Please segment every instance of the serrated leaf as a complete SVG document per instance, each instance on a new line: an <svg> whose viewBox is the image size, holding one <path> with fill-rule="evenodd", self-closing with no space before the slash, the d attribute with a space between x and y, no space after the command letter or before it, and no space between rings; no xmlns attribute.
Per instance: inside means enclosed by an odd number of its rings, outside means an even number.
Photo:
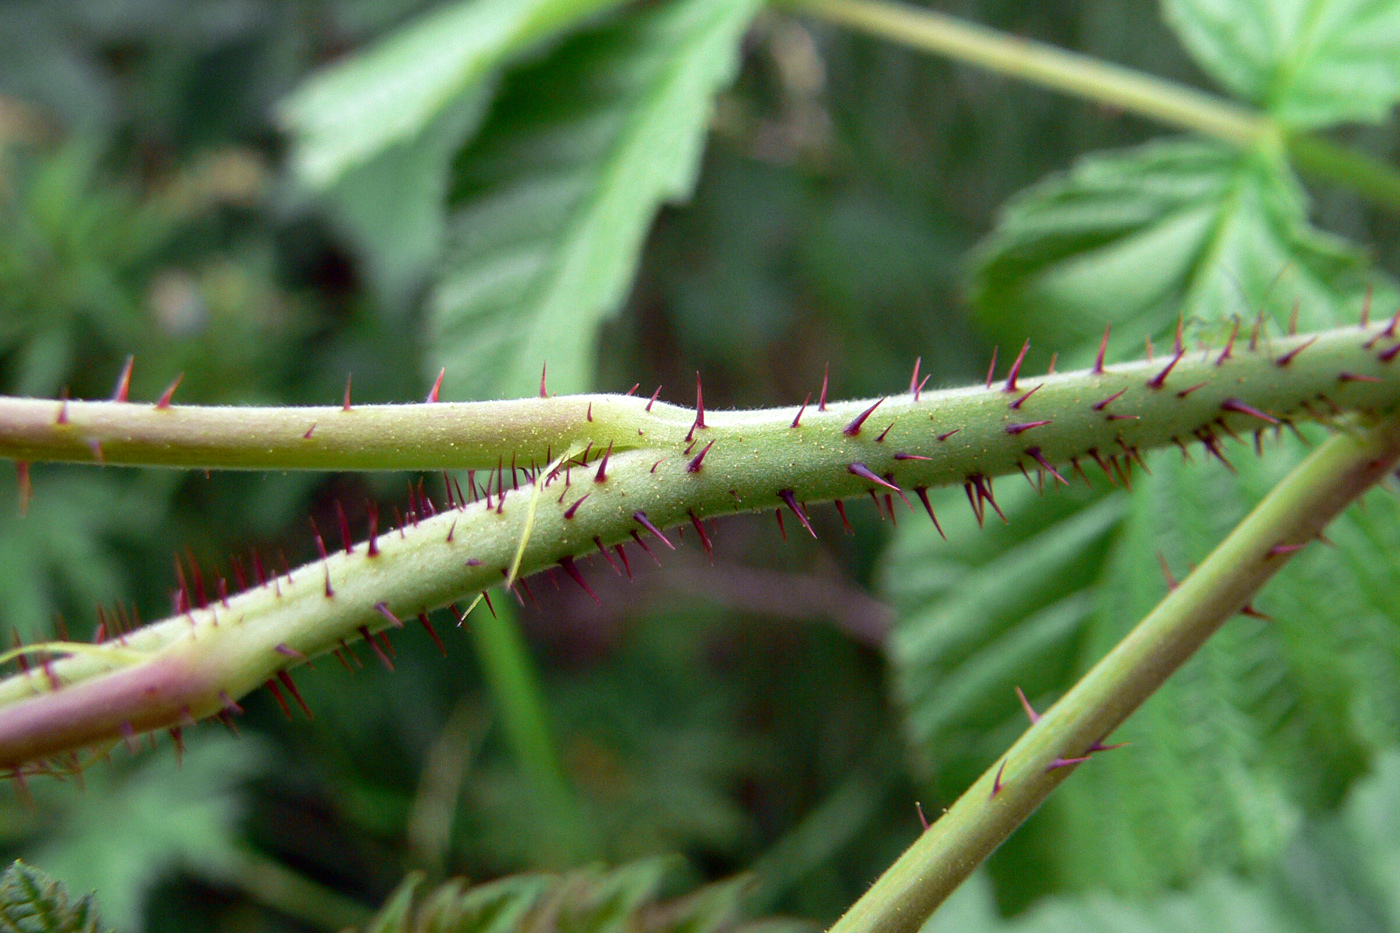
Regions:
<svg viewBox="0 0 1400 933"><path fill-rule="evenodd" d="M353 168L398 143L413 139L452 103L510 59L618 0L459 0L433 9L368 48L319 72L280 106L279 123L294 137L292 170L301 183L314 190L326 187Z"/></svg>
<svg viewBox="0 0 1400 933"><path fill-rule="evenodd" d="M882 590L896 609L896 625L888 644L897 695L903 706L906 733L925 765L926 774L937 774L953 787L970 780L1024 723L1013 689L1019 685L1032 698L1063 683L1074 669L1073 643L1095 607L1086 591L1097 579L1100 560L1126 503L1122 497L1056 489L1040 497L1017 481L1007 480L995 492L1010 521L1004 525L988 510L991 525L979 531L961 490L946 490L933 501L949 540L941 540L929 522L903 522L882 568Z"/></svg>
<svg viewBox="0 0 1400 933"><path fill-rule="evenodd" d="M211 880L225 879L240 863L236 837L241 807L239 785L263 767L265 750L250 737L237 740L215 734L202 736L190 746L179 767L169 754L152 757L125 774L93 769L86 777L86 791L76 796L51 833L33 846L33 859L74 889L99 891L106 916L120 930L140 930L145 897L150 888L177 870L193 871Z"/></svg>
<svg viewBox="0 0 1400 933"><path fill-rule="evenodd" d="M547 61L511 78L482 134L459 163L461 198L453 218L444 274L431 300L431 367L447 366L457 396L483 398L530 394L538 390L541 366L547 364L551 392L580 392L592 387L597 326L619 306L629 285L649 223L662 203L683 198L693 186L713 95L734 76L741 37L761 4L758 0L673 0L635 11L567 44Z"/></svg>
<svg viewBox="0 0 1400 933"><path fill-rule="evenodd" d="M1130 899L1096 894L1048 897L1022 915L1004 919L997 911L986 875L976 875L960 888L923 928L924 933L1175 933L1182 930L1209 933L1379 933L1400 928L1400 766L1400 754L1392 749L1377 759L1374 771L1356 786L1341 813L1317 818L1303 827L1285 853L1264 872L1249 879L1215 873L1184 890L1149 899Z"/></svg>
<svg viewBox="0 0 1400 933"><path fill-rule="evenodd" d="M409 883L400 888L384 911L364 928L364 933L509 933L516 930L606 933L644 929L656 933L706 933L742 929L738 921L740 895L746 882L742 879L710 884L681 898L661 901L657 894L674 864L666 860L651 859L608 871L587 868L560 875L516 875L472 888L455 879L419 897L411 910L405 906Z"/></svg>
<svg viewBox="0 0 1400 933"><path fill-rule="evenodd" d="M1198 62L1228 89L1267 110L1275 119L1291 127L1312 127L1347 121L1383 122L1400 97L1400 7L1390 0L1164 0L1164 14Z"/></svg>
<svg viewBox="0 0 1400 933"><path fill-rule="evenodd" d="M65 886L45 874L17 859L0 877L0 933L98 933L100 920L90 894L70 903Z"/></svg>
<svg viewBox="0 0 1400 933"><path fill-rule="evenodd" d="M1178 314L1194 322L1220 322L1235 314L1247 320L1261 310L1276 320L1287 320L1296 302L1300 327L1327 327L1356 318L1368 283L1375 287L1377 307L1393 307L1394 285L1368 271L1362 250L1308 225L1305 195L1286 168L1262 157L1196 141L1169 140L1126 151L1086 156L1070 172L1052 177L1017 196L1002 210L996 230L978 247L970 287L980 320L999 338L1016 343L1027 337L1065 353L1075 346L1093 347L1109 322L1137 348L1144 334L1162 334L1174 327Z"/></svg>

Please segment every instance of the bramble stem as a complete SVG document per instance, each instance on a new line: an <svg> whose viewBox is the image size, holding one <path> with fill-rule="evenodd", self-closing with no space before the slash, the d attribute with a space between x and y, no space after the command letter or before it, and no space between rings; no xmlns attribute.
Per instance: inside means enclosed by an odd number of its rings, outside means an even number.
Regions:
<svg viewBox="0 0 1400 933"><path fill-rule="evenodd" d="M1305 171L1346 185L1378 205L1400 210L1400 172L1381 161L1348 151L1321 138L1303 133L1288 133L1264 113L1205 92L1044 43L1013 36L934 11L878 0L786 0L790 5L820 18L894 41L1122 110L1177 128L1199 133L1247 150L1260 146L1287 150Z"/></svg>
<svg viewBox="0 0 1400 933"><path fill-rule="evenodd" d="M1033 812L1082 759L1101 749L1100 744L1228 619L1245 607L1254 594L1292 557L1293 546L1311 543L1337 514L1395 468L1400 456L1400 419L1388 419L1359 432L1335 434L1281 481L1228 537L1104 658L1048 711L933 824L834 926L831 933L914 933L943 900Z"/></svg>
<svg viewBox="0 0 1400 933"><path fill-rule="evenodd" d="M1201 442L1210 454L1224 460L1224 438L1279 429L1290 419L1328 420L1343 412L1382 412L1400 405L1400 338L1393 323L1288 337L1241 334L1224 347L1058 375L1003 377L986 386L794 409L698 413L630 397L594 396L456 406L463 423L483 426L491 443L521 444L495 449L490 459L514 458L440 515L425 505L407 523L246 591L200 605L196 594L184 593L188 608L178 615L97 646L57 646L33 657L30 671L0 681L0 767L11 768L96 743L230 711L234 701L290 666L508 580L517 561L521 575L554 568L584 586L588 556L719 515L775 508L789 511L796 531L807 521L802 504L876 494L892 509L932 485L962 484L981 516L996 514L990 477L1025 470L1063 479L1071 467L1101 467L1110 479L1126 480L1141 449ZM0 398L0 455L86 448L85 433L115 431L124 412L148 427L173 412L132 403L70 403L66 421L57 423L54 403ZM414 425L433 423L449 405L427 404L376 408L372 415L384 437L411 437ZM433 435L440 449L379 447L395 458L405 449L429 466L455 466L463 450L487 450L482 439L450 432ZM135 462L158 462L175 450L191 466L200 462L189 450L161 443L158 427L120 449ZM224 430L237 410L186 408L178 413L187 436L198 423ZM238 450L236 438L210 438L196 453L224 457ZM248 421L294 422L297 409L252 409ZM285 465L259 447L238 463L258 454L269 468ZM332 413L354 429L361 409ZM48 413L42 420L13 417L37 406ZM549 452L562 461L552 470L537 470ZM628 438L601 452L597 437ZM504 428L480 413L507 417Z"/></svg>

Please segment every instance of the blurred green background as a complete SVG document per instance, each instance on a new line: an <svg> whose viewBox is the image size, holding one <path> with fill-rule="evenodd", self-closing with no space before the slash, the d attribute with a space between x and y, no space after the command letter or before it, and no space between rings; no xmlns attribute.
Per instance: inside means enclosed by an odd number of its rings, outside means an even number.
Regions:
<svg viewBox="0 0 1400 933"><path fill-rule="evenodd" d="M336 402L350 373L358 402L420 400L443 364L445 400L528 393L546 355L554 391L653 389L681 404L698 369L712 408L798 404L829 368L835 398L900 391L917 356L934 386L978 380L995 344L1035 335L1035 364L1082 355L1109 319L1123 324L1119 356L1185 317L1202 339L1231 314L1303 304L1308 327L1355 319L1366 286L1389 314L1400 264L1400 215L1334 183L1301 186L1283 157L1173 139L1143 120L752 3L530 3L542 19L437 88L434 63L508 16L509 3L402 0L55 0L0 3L0 389L19 396L107 398L126 355L136 355L131 397L152 400L182 372L178 401L213 405ZM936 815L1020 730L1013 683L1046 703L1162 594L1157 552L1183 573L1295 456L1281 449L1238 479L1171 459L1131 497L1103 488L1037 499L1004 482L1010 526L978 533L968 516L947 521L951 546L901 511L898 530L865 502L851 505L852 536L828 507L813 513L820 539L780 539L769 517L721 521L713 567L693 540L627 584L602 565L589 572L605 606L541 578L520 616L568 793L561 800L515 752L470 638L442 616L447 656L418 634L398 638L394 674L364 656L353 675L324 658L297 680L317 719L288 721L265 691L249 698L237 740L210 724L192 731L182 767L169 748L115 754L76 782L33 782L33 802L0 801L0 828L10 850L98 896L108 920L128 930L316 930L356 921L411 869L474 878L679 852L689 882L755 871L750 908L830 922L919 832L914 800ZM1083 770L979 878L961 928L992 928L1043 897L1076 916L1082 894L1138 899L1224 889L1249 902L1308 885L1259 882L1312 857L1319 890L1353 898L1308 929L1398 929L1400 899L1365 865L1334 886L1326 873L1344 847L1332 813L1400 738L1399 514L1387 498L1337 531L1338 551L1302 560L1271 597L1276 626L1234 624L1142 717L1132 748ZM405 509L411 475L200 474L36 466L30 513L0 508L0 620L7 636L89 635L100 607L166 615L179 559L221 574L252 548L298 563L314 557L307 517L330 529L337 501L362 528L367 500ZM1146 2L949 0L941 10L1192 85L1249 93L1211 57L1202 4ZM1345 111L1300 122L1393 165L1400 148L1396 54L1400 3L1321 4L1378 40L1347 45L1347 80L1371 79L1379 115ZM1254 38L1270 4L1217 3L1217 32ZM1253 102L1289 113L1269 84ZM17 501L12 471L0 480L0 503ZM1295 71L1333 47L1314 43Z"/></svg>

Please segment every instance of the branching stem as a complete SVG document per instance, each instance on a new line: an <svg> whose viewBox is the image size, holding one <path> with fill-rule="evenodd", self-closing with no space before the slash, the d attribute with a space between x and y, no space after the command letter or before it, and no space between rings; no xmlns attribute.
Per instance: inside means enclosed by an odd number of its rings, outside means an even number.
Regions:
<svg viewBox="0 0 1400 933"><path fill-rule="evenodd" d="M12 768L88 745L229 711L237 699L295 664L504 582L517 562L522 576L552 568L584 587L589 556L720 515L778 507L808 527L805 504L875 494L896 506L934 485L963 484L981 518L997 512L990 477L1027 470L1062 479L1080 458L1125 482L1141 449L1198 442L1222 460L1225 438L1279 429L1291 419L1329 420L1344 412L1383 412L1400 404L1400 343L1393 323L1288 337L1242 336L1223 347L1039 378L1020 372L985 386L826 405L825 410L706 411L702 424L695 411L627 397L595 396L464 405L388 406L323 412L329 437L353 437L369 422L374 457L331 444L316 467L458 466L475 462L504 463L461 502L437 515L425 505L406 523L239 594L203 603L191 593L181 614L77 654L63 651L0 683L0 767ZM302 455L283 457L302 438L299 409L159 409L131 402L69 403L59 419L60 402L0 399L0 456L91 457L94 439L108 462L175 463L190 466L312 466ZM586 451L548 471L538 468L581 441ZM272 433L290 427L296 436L288 443ZM421 426L431 442L412 440Z"/></svg>
<svg viewBox="0 0 1400 933"><path fill-rule="evenodd" d="M1400 457L1400 419L1387 419L1360 432L1335 434L1284 479L1220 545L1063 698L1048 711L921 836L832 929L832 933L913 933L960 883L1035 810L1081 761L1097 751L1109 735L1292 557L1296 546L1312 542L1341 510L1394 469Z"/></svg>

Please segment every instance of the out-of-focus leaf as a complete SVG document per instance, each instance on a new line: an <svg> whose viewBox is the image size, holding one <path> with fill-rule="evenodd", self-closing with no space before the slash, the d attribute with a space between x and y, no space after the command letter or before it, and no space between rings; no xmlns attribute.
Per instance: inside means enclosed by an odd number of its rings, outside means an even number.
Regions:
<svg viewBox="0 0 1400 933"><path fill-rule="evenodd" d="M55 615L66 609L78 608L87 614L95 604L111 604L134 595L122 583L125 569L114 546L139 544L164 518L178 475L94 475L90 470L40 466L32 469L33 492L25 515L20 515L14 468L4 470L0 483L0 565L7 569L0 577L0 619L8 630L27 641L52 638Z"/></svg>
<svg viewBox="0 0 1400 933"><path fill-rule="evenodd" d="M413 139L475 84L517 55L618 0L456 0L424 14L371 47L326 68L312 78L280 106L279 118L283 127L294 136L293 171L302 183L313 189L326 187L351 168L396 144Z"/></svg>
<svg viewBox="0 0 1400 933"><path fill-rule="evenodd" d="M1171 140L1124 152L1088 156L1068 173L1054 176L1021 194L1003 209L997 227L976 254L971 289L979 318L997 337L1016 344L1027 337L1060 351L1095 346L1106 324L1125 325L1130 345L1139 346L1144 333L1158 335L1173 327L1179 313L1189 321L1217 322L1235 315L1248 319L1261 309L1277 320L1286 319L1296 301L1300 327L1323 327L1356 317L1367 283L1375 285L1379 307L1387 307L1395 293L1391 284L1366 272L1365 256L1358 248L1308 225L1304 194L1287 169L1260 156L1193 141Z"/></svg>
<svg viewBox="0 0 1400 933"><path fill-rule="evenodd" d="M1296 127L1317 126L1346 121L1383 122L1400 97L1400 7L1389 0L1163 0L1166 17L1198 62L1228 89L1262 107L1281 122Z"/></svg>
<svg viewBox="0 0 1400 933"><path fill-rule="evenodd" d="M70 904L65 886L18 859L0 877L0 933L98 933L100 921L91 894Z"/></svg>
<svg viewBox="0 0 1400 933"><path fill-rule="evenodd" d="M121 930L139 930L146 893L176 870L191 871L213 880L228 878L239 862L236 824L242 810L238 786L265 766L265 748L247 736L239 741L218 734L204 734L191 743L179 767L168 750L121 774L94 768L87 775L88 790L69 803L58 827L33 846L33 859L74 889L99 891L105 916Z"/></svg>
<svg viewBox="0 0 1400 933"><path fill-rule="evenodd" d="M711 884L677 899L660 900L660 888L669 871L668 862L654 859L605 872L592 868L559 875L519 875L471 888L456 880L418 897L415 907L407 906L416 879L401 887L383 913L364 928L364 933L508 933L515 930L617 932L646 929L655 933L710 933L714 931L740 931L749 927L738 920L740 896L745 883L743 879Z"/></svg>
<svg viewBox="0 0 1400 933"><path fill-rule="evenodd" d="M343 172L322 198L334 221L356 246L379 298L389 307L403 307L425 275L439 258L443 242L451 157L478 126L494 89L494 81L482 80L453 100L413 138L393 143Z"/></svg>
<svg viewBox="0 0 1400 933"><path fill-rule="evenodd" d="M1024 723L1012 689L1020 685L1031 697L1058 687L1075 670L1075 640L1095 608L1088 591L1095 582L1112 532L1126 505L1124 497L1053 489L1039 497L1019 481L1007 479L996 490L998 502L1011 521L1004 525L989 508L987 528L979 530L961 489L930 497L949 540L942 540L929 522L903 521L885 563L881 588L894 604L899 622L888 643L897 694L904 707L906 733L929 774L937 771L951 793L1005 746L1009 731Z"/></svg>
<svg viewBox="0 0 1400 933"><path fill-rule="evenodd" d="M756 0L674 0L633 12L567 44L539 66L512 77L483 133L458 164L462 200L451 222L446 267L431 303L433 368L445 364L454 377L452 392L464 398L530 394L538 388L541 366L548 364L550 390L575 393L592 387L597 325L621 303L632 277L646 230L662 202L683 198L693 185L714 94L731 79L737 66L739 41L761 4Z"/></svg>
<svg viewBox="0 0 1400 933"><path fill-rule="evenodd" d="M1305 824L1281 859L1255 880L1213 873L1187 889L1149 900L1131 900L1100 895L1050 897L1019 917L1002 918L996 910L985 875L976 875L960 888L923 928L924 933L1163 933L1185 930L1210 933L1381 933L1400 928L1400 754L1392 749L1377 758L1373 772L1357 784L1341 813L1320 817Z"/></svg>

